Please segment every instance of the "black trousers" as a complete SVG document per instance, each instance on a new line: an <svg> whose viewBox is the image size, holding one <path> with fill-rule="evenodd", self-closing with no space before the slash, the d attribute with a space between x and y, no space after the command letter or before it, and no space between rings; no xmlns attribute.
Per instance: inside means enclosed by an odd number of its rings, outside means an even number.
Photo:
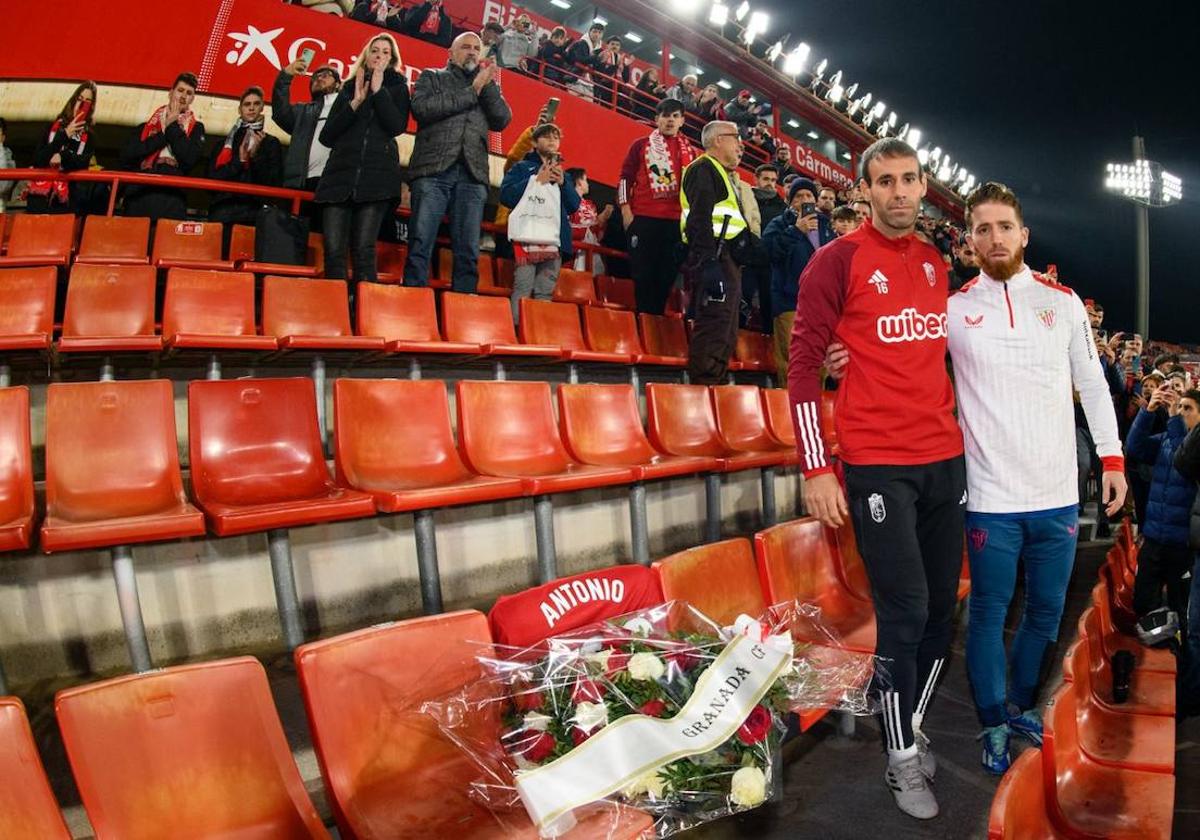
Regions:
<svg viewBox="0 0 1200 840"><path fill-rule="evenodd" d="M1177 613L1181 622L1186 620L1191 583L1190 573L1193 567L1194 553L1185 545L1170 545L1158 542L1147 537L1143 541L1138 553L1138 565L1133 594L1133 609L1139 618L1163 606L1163 590L1166 589L1166 606Z"/></svg>
<svg viewBox="0 0 1200 840"><path fill-rule="evenodd" d="M639 312L662 315L679 270L681 237L679 221L641 216L635 216L626 232L629 242L629 257L635 288L636 305Z"/></svg>
<svg viewBox="0 0 1200 840"><path fill-rule="evenodd" d="M738 332L741 295L741 270L726 254L720 261L725 277L725 295L722 301L706 299L700 283L692 282L694 319L692 335L689 343L688 372L691 383L709 385L722 383L727 375L729 361L734 351Z"/></svg>
<svg viewBox="0 0 1200 840"><path fill-rule="evenodd" d="M354 271L354 282L375 282L378 276L376 254L376 246L382 222L392 203L389 199L376 202L325 204L323 217L325 252L325 278L346 279L346 255L349 248Z"/></svg>
<svg viewBox="0 0 1200 840"><path fill-rule="evenodd" d="M858 547L870 580L877 621L877 654L881 659L875 686L882 703L882 720L886 746L895 752L915 744L912 728L914 711L923 717L932 699L950 645L963 553L967 496L964 458L960 456L940 462L909 466L845 466L848 501Z"/></svg>

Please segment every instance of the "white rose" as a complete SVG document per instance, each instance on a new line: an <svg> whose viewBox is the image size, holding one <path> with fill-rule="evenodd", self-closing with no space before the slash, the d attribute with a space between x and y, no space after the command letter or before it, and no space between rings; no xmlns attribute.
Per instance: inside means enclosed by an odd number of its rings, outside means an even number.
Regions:
<svg viewBox="0 0 1200 840"><path fill-rule="evenodd" d="M552 719L549 715L535 711L531 711L526 713L523 719L523 728L529 730L546 731Z"/></svg>
<svg viewBox="0 0 1200 840"><path fill-rule="evenodd" d="M731 782L731 798L734 803L740 806L750 808L760 805L766 798L766 778L763 772L758 767L743 767L734 773Z"/></svg>
<svg viewBox="0 0 1200 840"><path fill-rule="evenodd" d="M585 732L589 733L596 729L603 727L608 722L608 711L605 703L580 702L576 708L576 713L572 721L576 726Z"/></svg>
<svg viewBox="0 0 1200 840"><path fill-rule="evenodd" d="M653 626L648 620L639 617L627 621L622 627L634 635L644 637L648 637L654 630Z"/></svg>
<svg viewBox="0 0 1200 840"><path fill-rule="evenodd" d="M631 676L636 680L653 681L662 677L666 669L661 659L652 653L642 652L633 655L629 660L627 668Z"/></svg>
<svg viewBox="0 0 1200 840"><path fill-rule="evenodd" d="M596 653L591 654L584 656L587 662L595 667L596 672L603 674L607 672L609 660L613 653L612 649L604 649Z"/></svg>
<svg viewBox="0 0 1200 840"><path fill-rule="evenodd" d="M638 778L622 789L622 794L628 799L633 799L647 794L654 799L663 799L664 781L655 770Z"/></svg>

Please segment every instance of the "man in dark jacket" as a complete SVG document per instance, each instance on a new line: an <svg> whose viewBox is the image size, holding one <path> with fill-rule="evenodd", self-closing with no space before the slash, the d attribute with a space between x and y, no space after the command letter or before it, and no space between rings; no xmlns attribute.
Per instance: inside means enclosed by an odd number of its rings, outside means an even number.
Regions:
<svg viewBox="0 0 1200 840"><path fill-rule="evenodd" d="M342 82L334 68L328 65L317 68L311 76L309 84L312 102L292 104L291 99L291 85L294 77L308 70L302 58L297 60L278 73L272 92L272 120L292 137L283 164L283 186L294 189L315 190L329 157L330 149L319 142L319 134L328 118Z"/></svg>
<svg viewBox="0 0 1200 840"><path fill-rule="evenodd" d="M1171 387L1165 386L1155 391L1147 407L1139 412L1128 434L1126 449L1142 461L1153 464L1153 476L1146 508L1146 521L1140 526L1144 538L1139 554L1133 606L1139 620L1163 606L1162 592L1165 585L1167 593L1167 607L1182 617L1186 615L1193 557L1188 547L1191 511L1196 497L1196 484L1174 468L1175 455L1190 430L1200 424L1200 392L1188 391L1181 395ZM1165 433L1149 435L1154 419L1154 412L1160 403L1166 405L1170 417Z"/></svg>
<svg viewBox="0 0 1200 840"><path fill-rule="evenodd" d="M813 181L802 177L793 181L788 192L788 208L768 225L764 225L763 241L771 262L771 305L774 316L774 345L777 369L781 374L787 370L790 339L794 320L800 275L817 249L836 238L827 218L815 210L817 189Z"/></svg>
<svg viewBox="0 0 1200 840"><path fill-rule="evenodd" d="M198 82L192 73L180 73L168 94L168 103L156 109L148 120L135 128L120 157L121 169L178 176L187 175L199 160L205 141L204 126L191 109ZM182 189L140 185L128 187L123 204L126 215L151 217L152 222L158 218L183 219L187 218L187 206Z"/></svg>
<svg viewBox="0 0 1200 840"><path fill-rule="evenodd" d="M759 303L759 310L763 332L770 334L773 328L773 315L770 284L771 271L769 259L759 264L746 266L743 271L742 293L747 310L757 293ZM755 170L756 182L753 192L759 209L761 230L765 231L770 223L788 208L778 189L778 171L774 164L759 165ZM765 245L760 249L765 255Z"/></svg>
<svg viewBox="0 0 1200 840"><path fill-rule="evenodd" d="M264 131L263 114L264 106L263 89L254 85L244 92L239 103L239 116L226 139L213 156L209 167L209 177L218 180L272 187L281 186L283 153L279 140ZM264 202L261 196L230 192L214 195L207 214L211 221L223 223L223 245L228 249L234 224L254 225L259 210Z"/></svg>
<svg viewBox="0 0 1200 840"><path fill-rule="evenodd" d="M510 238L513 242L515 262L513 293L511 297L514 323L519 320L519 300L528 297L547 300L551 298L563 262L574 254L569 217L579 208L581 200L572 177L564 172L559 151L562 135L558 126L548 123L537 126L533 132L534 149L506 173L500 191L500 204L514 210L521 201L531 180L541 184L552 184L558 187L559 227L557 244L521 242L510 230Z"/></svg>
<svg viewBox="0 0 1200 840"><path fill-rule="evenodd" d="M738 94L725 108L726 118L737 125L740 132L744 138L748 138L751 129L758 123L762 107L751 102L751 92L747 89L742 89Z"/></svg>
<svg viewBox="0 0 1200 840"><path fill-rule="evenodd" d="M350 19L371 24L398 32L402 32L404 5L400 0L357 0L348 16Z"/></svg>
<svg viewBox="0 0 1200 840"><path fill-rule="evenodd" d="M1185 642L1182 653L1178 679L1178 710L1181 715L1200 714L1200 493L1198 493L1191 512L1189 534L1190 547L1196 552L1186 615ZM1185 478L1195 485L1200 482L1200 424L1196 424L1188 434L1176 452L1174 468ZM1200 399L1200 392L1193 391L1189 394L1196 399Z"/></svg>
<svg viewBox="0 0 1200 840"><path fill-rule="evenodd" d="M442 216L449 210L453 267L452 290L471 293L477 288L479 241L489 179L488 131L502 131L512 120L512 112L494 81L495 65L489 62L481 65L482 40L474 33L464 33L454 40L445 70L426 70L419 76L412 97L412 112L418 125L414 148L408 166L412 207L409 229L409 249L404 272L405 285L423 286L428 283L430 261Z"/></svg>

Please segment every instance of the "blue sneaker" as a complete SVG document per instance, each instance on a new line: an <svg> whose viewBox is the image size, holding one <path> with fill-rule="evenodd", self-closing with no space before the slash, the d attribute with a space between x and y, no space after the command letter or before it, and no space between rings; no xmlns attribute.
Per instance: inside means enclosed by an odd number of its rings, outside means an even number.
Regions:
<svg viewBox="0 0 1200 840"><path fill-rule="evenodd" d="M983 767L990 773L996 775L1003 775L1009 768L1011 761L1009 746L1011 733L1008 723L992 727L985 727L976 740L983 740L982 763Z"/></svg>
<svg viewBox="0 0 1200 840"><path fill-rule="evenodd" d="M1012 734L1024 738L1033 745L1040 747L1043 742L1043 725L1041 712L1036 708L1021 712L1015 716L1010 716L1008 722Z"/></svg>

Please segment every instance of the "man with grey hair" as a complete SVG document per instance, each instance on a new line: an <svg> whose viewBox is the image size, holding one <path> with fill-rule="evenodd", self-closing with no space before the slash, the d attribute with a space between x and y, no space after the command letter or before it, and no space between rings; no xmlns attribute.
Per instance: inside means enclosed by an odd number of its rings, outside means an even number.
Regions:
<svg viewBox="0 0 1200 840"><path fill-rule="evenodd" d="M685 113L694 109L698 92L698 77L693 74L687 74L682 77L678 83L667 90L664 98L678 100L684 107Z"/></svg>
<svg viewBox="0 0 1200 840"><path fill-rule="evenodd" d="M715 384L724 380L736 342L741 291L741 264L750 246L751 235L738 192L733 183L743 150L737 125L727 121L712 121L705 125L701 137L704 153L686 168L683 175L681 199L682 211L681 221L682 239L689 247L685 270L692 289L693 333L689 348L688 373L695 384Z"/></svg>
<svg viewBox="0 0 1200 840"><path fill-rule="evenodd" d="M421 72L412 95L412 112L418 126L407 173L411 188L411 218L409 228L409 250L404 272L404 285L423 286L428 284L431 258L442 216L449 210L451 247L453 252L452 290L459 292L474 292L477 284L479 242L489 180L488 131L501 131L511 122L512 112L494 81L495 65L489 60L481 61L482 39L474 32L461 33L452 43L446 68Z"/></svg>

